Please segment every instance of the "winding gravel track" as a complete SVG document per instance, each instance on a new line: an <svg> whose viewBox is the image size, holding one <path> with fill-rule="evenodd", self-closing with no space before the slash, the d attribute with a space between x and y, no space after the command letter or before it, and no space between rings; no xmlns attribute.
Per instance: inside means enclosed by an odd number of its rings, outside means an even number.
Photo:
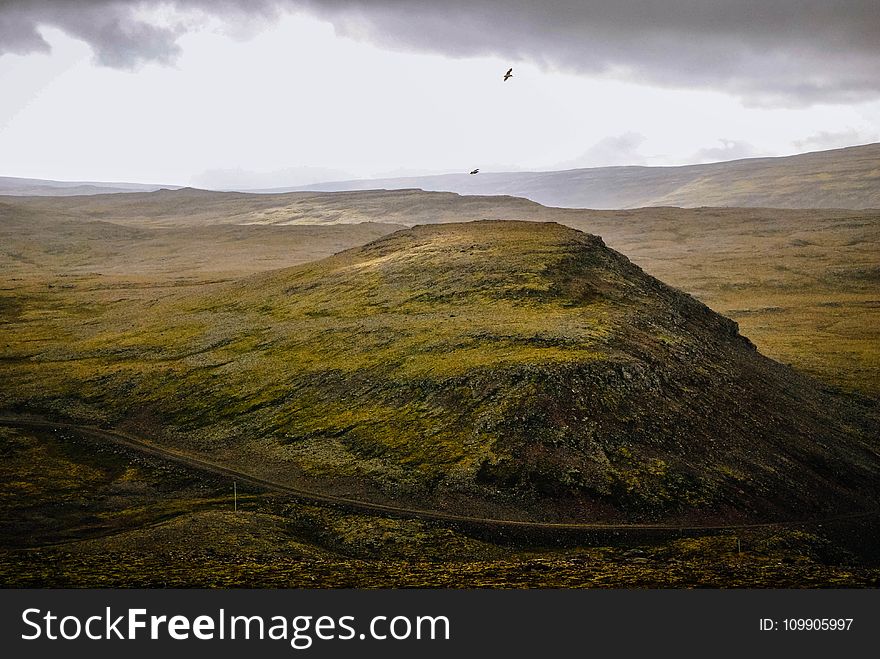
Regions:
<svg viewBox="0 0 880 659"><path fill-rule="evenodd" d="M226 477L270 491L290 496L305 503L317 503L398 517L450 522L497 529L519 529L540 531L545 530L624 533L630 532L691 533L744 529L756 529L819 524L878 515L879 511L865 511L822 518L744 524L716 525L565 523L530 521L475 517L434 510L414 509L359 500L307 491L215 463L203 458L165 447L161 447L126 432L29 416L0 416L0 426L36 429L51 431L65 430L95 439L104 440L137 452L184 465L191 468Z"/></svg>

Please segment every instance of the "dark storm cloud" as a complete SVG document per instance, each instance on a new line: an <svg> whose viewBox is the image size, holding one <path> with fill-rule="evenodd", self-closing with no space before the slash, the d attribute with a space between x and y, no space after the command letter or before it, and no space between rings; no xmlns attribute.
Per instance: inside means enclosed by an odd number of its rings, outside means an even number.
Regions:
<svg viewBox="0 0 880 659"><path fill-rule="evenodd" d="M880 1L867 0L528 0L224 0L176 0L164 3L201 11L235 21L252 12L266 17L286 8L304 8L333 23L338 33L395 49L440 53L453 56L497 55L513 61L531 61L549 68L588 74L602 74L673 87L718 89L739 94L751 103L796 105L817 102L844 102L880 96ZM35 27L51 24L91 43L100 62L113 66L129 66L145 60L171 61L177 53L177 38L186 25L160 29L137 19L130 9L144 3L103 0L81 2L0 0L0 51L26 52L46 47Z"/></svg>
<svg viewBox="0 0 880 659"><path fill-rule="evenodd" d="M41 27L55 27L89 44L94 51L97 62L103 65L118 68L132 68L144 62L172 63L181 52L177 39L194 26L193 22L184 20L168 25L155 25L145 18L143 11L163 6L215 16L231 24L275 17L281 9L281 3L271 0L0 0L0 55L5 53L26 54L30 52L48 52L49 46L37 30Z"/></svg>

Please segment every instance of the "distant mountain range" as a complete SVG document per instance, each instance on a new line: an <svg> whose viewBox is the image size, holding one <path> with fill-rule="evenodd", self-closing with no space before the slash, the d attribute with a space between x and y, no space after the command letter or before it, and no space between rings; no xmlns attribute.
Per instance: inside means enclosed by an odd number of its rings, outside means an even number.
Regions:
<svg viewBox="0 0 880 659"><path fill-rule="evenodd" d="M514 172L442 175L339 181L291 187L248 191L266 193L305 191L336 191L417 189L452 192L464 195L507 195L526 198L544 205L568 208L620 209L655 206L702 207L846 208L851 209L880 208L880 143L773 158L756 158L707 164L671 167L620 166L541 172ZM0 177L0 195L64 196L156 191L163 188L177 189L181 186L98 182L68 182Z"/></svg>
<svg viewBox="0 0 880 659"><path fill-rule="evenodd" d="M850 208L855 209L880 208L880 142L867 145L774 158L756 158L708 164L671 167L620 166L543 172L520 172L463 174L343 181L272 190L262 192L303 191L329 191L420 188L424 190L456 192L465 195L508 195L527 198L547 206L578 208L613 209L661 206L700 207Z"/></svg>
<svg viewBox="0 0 880 659"><path fill-rule="evenodd" d="M182 186L128 183L118 182L89 182L63 181L10 177L0 177L0 195L27 196L70 196L104 194L132 192L152 192L163 188L172 189L178 189Z"/></svg>

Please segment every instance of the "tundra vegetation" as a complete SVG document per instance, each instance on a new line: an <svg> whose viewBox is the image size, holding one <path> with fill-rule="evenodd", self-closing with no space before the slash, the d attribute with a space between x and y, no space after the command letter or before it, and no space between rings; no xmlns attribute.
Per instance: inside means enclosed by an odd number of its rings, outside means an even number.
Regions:
<svg viewBox="0 0 880 659"><path fill-rule="evenodd" d="M844 518L874 510L880 484L877 330L878 214L872 211L659 208L617 212L550 209L516 198L470 198L414 191L331 194L247 195L183 190L67 198L6 198L0 203L3 412L121 429L167 449L316 493L408 509L442 510L469 517L554 522L722 527L703 533L502 533L478 526L319 505L247 485L233 513L230 479L70 432L0 427L4 482L2 578L5 585L625 586L755 586L876 585L876 517ZM742 528L748 523L826 520L818 523Z"/></svg>

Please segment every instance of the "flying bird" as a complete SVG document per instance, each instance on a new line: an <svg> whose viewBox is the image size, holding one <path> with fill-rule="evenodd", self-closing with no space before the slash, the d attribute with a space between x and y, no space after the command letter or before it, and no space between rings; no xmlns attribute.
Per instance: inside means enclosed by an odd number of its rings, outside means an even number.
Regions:
<svg viewBox="0 0 880 659"><path fill-rule="evenodd" d="M506 81L511 77L513 77L512 71L512 67L508 69L508 71L504 74L503 81L507 82Z"/></svg>
<svg viewBox="0 0 880 659"><path fill-rule="evenodd" d="M479 173L479 169L478 168L469 172L469 174L473 175Z"/></svg>

